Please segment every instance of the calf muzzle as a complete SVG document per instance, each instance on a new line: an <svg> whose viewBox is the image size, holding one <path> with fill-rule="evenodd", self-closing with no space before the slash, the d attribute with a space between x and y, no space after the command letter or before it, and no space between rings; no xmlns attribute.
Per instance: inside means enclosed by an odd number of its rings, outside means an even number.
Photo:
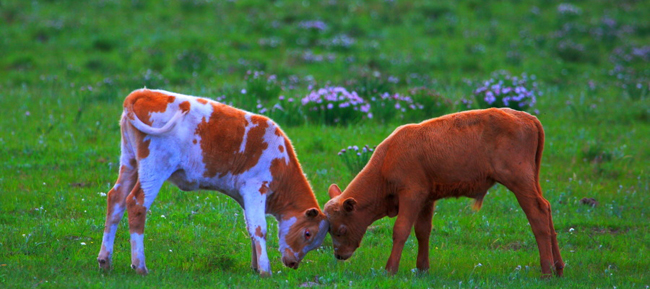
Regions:
<svg viewBox="0 0 650 289"><path fill-rule="evenodd" d="M282 261L285 266L293 269L297 269L299 265L300 261L296 260L293 258L288 258L285 256L286 257L282 257Z"/></svg>

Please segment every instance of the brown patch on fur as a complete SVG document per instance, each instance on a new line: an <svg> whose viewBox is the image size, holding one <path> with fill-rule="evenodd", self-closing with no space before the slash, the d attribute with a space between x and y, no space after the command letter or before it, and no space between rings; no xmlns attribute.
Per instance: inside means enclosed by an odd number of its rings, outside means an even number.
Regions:
<svg viewBox="0 0 650 289"><path fill-rule="evenodd" d="M147 208L144 207L144 193L140 185L139 180L132 191L127 197L128 220L130 233L134 233L143 234L144 230L145 221Z"/></svg>
<svg viewBox="0 0 650 289"><path fill-rule="evenodd" d="M107 220L113 216L114 206L110 206L113 204L119 203L121 201L117 198L120 194L115 190L114 186L113 188L111 188L107 194L107 201L108 205L107 206ZM109 226L105 226L105 230L103 231L108 232L109 230ZM118 184L119 182L119 177L118 179Z"/></svg>
<svg viewBox="0 0 650 289"><path fill-rule="evenodd" d="M277 158L272 160L270 170L274 180L268 185L273 194L268 195L267 202L268 213L284 220L287 220L296 217L296 223L294 223L285 237L288 246L297 253L301 253L306 244L303 234L303 229L309 229L315 236L319 229L319 225L321 221L326 219L320 208L311 188L304 174L289 140L280 129L275 129L276 135L281 136L286 140L284 145L289 159L288 163L284 158ZM318 216L310 218L305 215L306 209L314 208L318 209ZM289 256L293 256L290 250L286 248L285 255Z"/></svg>
<svg viewBox="0 0 650 289"><path fill-rule="evenodd" d="M268 144L264 140L264 136L268 127L267 118L257 115L253 115L251 118L252 123L256 125L248 131L247 140L244 151L241 155L246 156L246 162L241 166L237 169L232 172L236 175L240 174L248 170L257 164L264 150L268 149Z"/></svg>
<svg viewBox="0 0 650 289"><path fill-rule="evenodd" d="M268 182L266 181L265 180L259 190L260 194L264 195L265 194L268 192L268 188L267 184Z"/></svg>
<svg viewBox="0 0 650 289"><path fill-rule="evenodd" d="M136 133L137 153L137 158L139 159L143 159L149 156L150 153L149 146L151 140L149 139L145 141L144 139L146 135L145 134L138 131Z"/></svg>
<svg viewBox="0 0 650 289"><path fill-rule="evenodd" d="M202 98L198 98L196 99L197 101L198 102L205 105L206 104L208 103L208 100Z"/></svg>
<svg viewBox="0 0 650 289"><path fill-rule="evenodd" d="M133 120L133 113L144 123L148 125L153 125L150 117L152 113L156 112L160 113L166 111L169 103L173 103L176 98L166 94L145 89L141 89L133 92L126 97L123 104L124 108L127 112L127 117ZM150 153L149 148L150 140L144 140L146 135L136 130L135 134L137 150L137 158L140 159L146 158ZM131 125L130 123L126 122L126 125ZM189 103L187 103L188 108L189 110ZM181 104L181 108L185 105Z"/></svg>
<svg viewBox="0 0 650 289"><path fill-rule="evenodd" d="M258 259L259 257L260 253L261 255L262 249L260 244L261 243L256 241L254 242L257 254Z"/></svg>
<svg viewBox="0 0 650 289"><path fill-rule="evenodd" d="M318 210L318 216L311 218L306 217L305 211L310 208L319 208L318 203L307 180L304 175L300 165L290 142L279 128L275 133L281 133L285 140L285 147L289 160L288 165L284 158L277 158L271 161L271 172L273 179L269 186L273 193L268 196L267 203L268 213L275 215L281 213L282 219L287 220L293 217L297 220L290 229L286 236L287 245L297 252L301 251L306 244L303 235L303 228L308 228L315 235L318 231L320 222L326 218L322 211Z"/></svg>
<svg viewBox="0 0 650 289"><path fill-rule="evenodd" d="M195 133L201 137L200 143L203 153L203 157L206 168L204 175L206 177L213 177L218 175L222 177L228 173L235 175L243 173L258 163L263 151L268 147L268 143L265 142L263 138L267 127L267 118L256 115L251 116L252 123L256 125L248 131L247 142L243 152L238 152L242 143L248 122L245 118L245 112L233 108L219 103L212 103L213 111L209 119L203 118L202 122L198 124Z"/></svg>
<svg viewBox="0 0 650 289"><path fill-rule="evenodd" d="M197 140L195 139L193 139L193 144L197 144Z"/></svg>
<svg viewBox="0 0 650 289"><path fill-rule="evenodd" d="M281 154L282 153L284 152L284 148L281 144L278 148Z"/></svg>
<svg viewBox="0 0 650 289"><path fill-rule="evenodd" d="M259 226L256 228L255 235L261 238L265 239L265 237L264 232L263 234L260 226Z"/></svg>
<svg viewBox="0 0 650 289"><path fill-rule="evenodd" d="M289 212L295 212L290 215L285 213L286 219L296 216L300 219L302 217L298 214L303 214L306 209L313 207L319 207L310 185L304 175L291 146L287 145L287 152L290 160L288 165L284 158L277 158L272 160L271 165L271 173L273 177L273 181L268 185L274 193L270 195L267 202L269 213Z"/></svg>
<svg viewBox="0 0 650 289"><path fill-rule="evenodd" d="M179 109L184 112L187 113L190 109L191 106L189 101L185 101L179 104Z"/></svg>
<svg viewBox="0 0 650 289"><path fill-rule="evenodd" d="M284 136L284 134L280 128L278 127L276 127L275 134L278 136Z"/></svg>
<svg viewBox="0 0 650 289"><path fill-rule="evenodd" d="M173 103L176 97L145 89L137 90L126 97L123 106L130 113L134 113L144 124L151 125L150 115L155 112L165 112L169 103Z"/></svg>
<svg viewBox="0 0 650 289"><path fill-rule="evenodd" d="M292 146L285 139L285 143L290 160L288 166L284 159L279 158L272 161L271 166L271 173L274 179L269 186L274 193L269 195L267 201L268 214L276 214L281 213L282 219L286 220L295 217L297 221L291 227L285 236L287 244L290 247L296 252L301 252L306 244L303 235L303 229L307 228L315 235L318 231L320 222L326 218L324 214L320 210L318 204L309 184L305 177L294 153ZM310 208L318 208L318 216L310 218L305 215L305 211Z"/></svg>
<svg viewBox="0 0 650 289"><path fill-rule="evenodd" d="M109 191L107 194L107 204L108 202L107 211L107 219L109 218L113 218L114 210L114 204L118 204L123 202L122 195L115 189L114 185ZM123 165L120 167L120 171L116 184L122 186L122 181L123 183L122 177L127 169L127 167ZM109 230L109 226L105 226L105 231Z"/></svg>

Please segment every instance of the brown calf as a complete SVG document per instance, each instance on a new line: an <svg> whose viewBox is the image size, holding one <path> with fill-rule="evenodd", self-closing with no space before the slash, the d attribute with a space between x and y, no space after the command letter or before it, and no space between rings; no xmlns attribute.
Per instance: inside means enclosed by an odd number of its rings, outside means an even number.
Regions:
<svg viewBox="0 0 650 289"><path fill-rule="evenodd" d="M386 216L398 216L393 229L393 247L385 269L390 273L397 272L404 245L413 227L418 241L417 269L424 270L429 269L429 238L432 227L432 218L435 202L441 198L467 196L476 200L475 207L479 208L488 189L498 182L513 192L527 217L537 241L543 276L550 276L553 267L557 276L562 276L564 264L561 257L552 220L550 204L543 196L539 181L539 173L544 141L544 132L541 124L533 115L505 108L499 109L475 110L452 114L419 123L401 126L379 145L368 163L343 192L334 183L329 189L330 200L323 209L330 222L330 229L336 258L347 260L359 246L367 227L376 220Z"/></svg>

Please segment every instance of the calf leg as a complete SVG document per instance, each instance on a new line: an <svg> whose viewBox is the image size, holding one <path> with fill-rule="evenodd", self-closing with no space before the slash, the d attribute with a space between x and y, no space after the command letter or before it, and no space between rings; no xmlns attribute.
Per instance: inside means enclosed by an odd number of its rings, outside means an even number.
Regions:
<svg viewBox="0 0 650 289"><path fill-rule="evenodd" d="M552 218L552 211L549 206L549 220L551 236L552 247L553 255L553 262L555 269L556 276L561 277L563 276L563 269L565 265L562 259L560 254L559 245L557 241L557 234L554 228L554 224ZM540 182L536 182L536 187L538 192L540 196L543 195L541 187L539 183Z"/></svg>
<svg viewBox="0 0 650 289"><path fill-rule="evenodd" d="M556 276L561 277L563 276L563 269L565 265L565 264L562 259L560 254L559 245L557 241L557 234L554 228L554 225L552 219L551 210L549 206L549 220L551 236L552 247L553 255L553 261L554 263Z"/></svg>
<svg viewBox="0 0 650 289"><path fill-rule="evenodd" d="M254 241L251 237L251 248L252 254L251 263L251 267L255 272L259 273L258 266L257 257L258 259L257 253L255 239Z"/></svg>
<svg viewBox="0 0 650 289"><path fill-rule="evenodd" d="M144 228L146 220L146 215L157 195L163 183L166 178L149 180L145 180L141 178L127 197L127 206L130 236L131 250L131 266L138 274L143 275L149 274L145 263L144 244Z"/></svg>
<svg viewBox="0 0 650 289"><path fill-rule="evenodd" d="M415 228L414 229L416 237L418 241L418 253L416 267L421 271L427 271L429 268L429 243L430 235L432 228L432 219L435 203L436 202L426 203L420 212L415 224Z"/></svg>
<svg viewBox="0 0 650 289"><path fill-rule="evenodd" d="M244 211L248 232L251 239L252 247L252 259L251 264L258 273L262 276L270 276L271 272L270 263L267 252L266 247L267 225L265 217L265 210L266 198L257 191L247 191L242 193L244 194Z"/></svg>
<svg viewBox="0 0 650 289"><path fill-rule="evenodd" d="M97 259L100 268L107 270L111 268L113 248L116 233L118 225L122 218L126 207L126 198L128 194L133 188L137 180L137 170L135 160L123 160L120 170L119 176L114 186L107 194L107 211L105 225L100 252Z"/></svg>
<svg viewBox="0 0 650 289"><path fill-rule="evenodd" d="M551 276L551 269L554 264L553 251L553 246L552 242L555 232L552 228L551 213L550 205L548 201L542 197L541 192L538 191L534 181L532 179L525 182L522 180L503 184L513 191L519 203L526 215L536 240L540 256L540 261L543 278ZM557 254L559 257L559 248Z"/></svg>
<svg viewBox="0 0 650 289"><path fill-rule="evenodd" d="M399 211L393 230L393 244L390 256L385 267L389 274L395 274L398 270L402 252L405 243L408 237L422 207L422 203L419 199L415 199L408 195L412 192L400 192Z"/></svg>

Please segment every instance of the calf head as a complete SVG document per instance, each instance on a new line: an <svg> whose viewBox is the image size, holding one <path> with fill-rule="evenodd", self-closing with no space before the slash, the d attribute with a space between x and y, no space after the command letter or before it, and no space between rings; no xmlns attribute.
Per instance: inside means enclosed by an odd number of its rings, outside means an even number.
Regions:
<svg viewBox="0 0 650 289"><path fill-rule="evenodd" d="M285 215L279 222L279 236L280 244L279 249L282 254L282 261L285 266L295 269L297 269L300 262L307 252L319 247L323 241L327 233L329 225L327 218L318 208L311 208L294 215Z"/></svg>
<svg viewBox="0 0 650 289"><path fill-rule="evenodd" d="M357 202L354 198L341 196L341 190L336 184L332 184L329 189L330 200L325 204L324 211L330 223L329 231L333 242L335 257L340 260L345 260L351 257L354 252L359 246L368 226L373 221L367 222L368 218L358 207Z"/></svg>

